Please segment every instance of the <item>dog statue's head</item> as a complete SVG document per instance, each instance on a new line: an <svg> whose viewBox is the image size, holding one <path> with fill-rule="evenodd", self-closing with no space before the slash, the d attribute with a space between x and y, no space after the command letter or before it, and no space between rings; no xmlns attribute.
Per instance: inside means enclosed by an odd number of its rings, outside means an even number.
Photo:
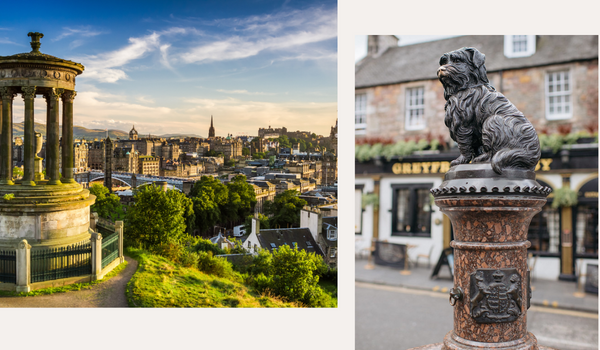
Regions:
<svg viewBox="0 0 600 350"><path fill-rule="evenodd" d="M440 67L437 72L437 75L444 88L444 96L446 100L457 92L463 90L476 86L485 85L492 88L487 77L485 65L485 55L474 48L469 48L465 47L445 54L440 58Z"/></svg>

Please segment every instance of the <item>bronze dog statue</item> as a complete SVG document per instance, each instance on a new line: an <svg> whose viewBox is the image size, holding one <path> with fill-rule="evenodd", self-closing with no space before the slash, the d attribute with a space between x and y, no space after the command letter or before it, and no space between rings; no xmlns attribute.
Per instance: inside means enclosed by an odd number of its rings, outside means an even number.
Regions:
<svg viewBox="0 0 600 350"><path fill-rule="evenodd" d="M451 162L451 166L472 162L476 163L489 162L496 173L501 174L506 169L534 170L541 156L539 140L534 127L517 108L503 95L495 90L488 80L484 63L486 56L474 48L464 48L441 55L437 75L444 88L445 106L445 124L449 128L451 138L457 142L461 155Z"/></svg>

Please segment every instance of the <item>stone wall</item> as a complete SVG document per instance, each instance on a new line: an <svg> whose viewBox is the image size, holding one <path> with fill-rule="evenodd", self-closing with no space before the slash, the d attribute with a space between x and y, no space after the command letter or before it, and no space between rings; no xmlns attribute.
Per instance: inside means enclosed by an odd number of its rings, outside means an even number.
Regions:
<svg viewBox="0 0 600 350"><path fill-rule="evenodd" d="M587 126L598 122L598 60L578 62L489 73L488 77L492 85L501 92L531 121L538 132L545 131L550 134L558 132L558 125L571 125L571 132L585 131ZM427 134L434 137L441 135L449 141L448 131L443 121L445 102L441 83L436 79L380 86L355 90L356 94L367 93L367 119L366 136L356 135L357 140L362 137L391 139L395 142L400 140L425 138ZM565 120L546 120L545 78L546 73L565 69L569 69L571 80L571 98L573 109L573 117ZM405 130L406 89L424 87L424 110L426 121L426 128L419 130Z"/></svg>

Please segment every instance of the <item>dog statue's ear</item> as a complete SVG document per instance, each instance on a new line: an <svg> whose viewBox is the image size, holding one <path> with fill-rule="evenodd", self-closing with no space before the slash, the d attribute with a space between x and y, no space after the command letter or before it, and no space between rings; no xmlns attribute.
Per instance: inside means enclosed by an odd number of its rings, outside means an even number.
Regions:
<svg viewBox="0 0 600 350"><path fill-rule="evenodd" d="M481 67L484 64L485 60L485 55L480 52L475 48L465 48L465 51L469 53L471 55L471 59L474 64L477 68Z"/></svg>

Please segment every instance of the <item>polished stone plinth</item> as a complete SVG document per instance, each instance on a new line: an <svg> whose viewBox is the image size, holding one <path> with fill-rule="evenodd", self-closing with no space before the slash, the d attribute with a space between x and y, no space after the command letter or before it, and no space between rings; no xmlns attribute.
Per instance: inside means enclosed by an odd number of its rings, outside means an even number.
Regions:
<svg viewBox="0 0 600 350"><path fill-rule="evenodd" d="M505 170L502 175L496 174L488 163L458 165L450 169L440 187L431 190L436 204L451 220L455 239L450 243L454 250L454 286L451 297L454 308L454 329L447 334L442 343L429 345L416 349L442 349L446 350L487 349L531 350L540 348L535 337L527 331L527 312L531 295L527 262L527 249L530 245L527 236L530 221L546 202L546 197L551 189L539 185L535 180L535 172L522 170Z"/></svg>

